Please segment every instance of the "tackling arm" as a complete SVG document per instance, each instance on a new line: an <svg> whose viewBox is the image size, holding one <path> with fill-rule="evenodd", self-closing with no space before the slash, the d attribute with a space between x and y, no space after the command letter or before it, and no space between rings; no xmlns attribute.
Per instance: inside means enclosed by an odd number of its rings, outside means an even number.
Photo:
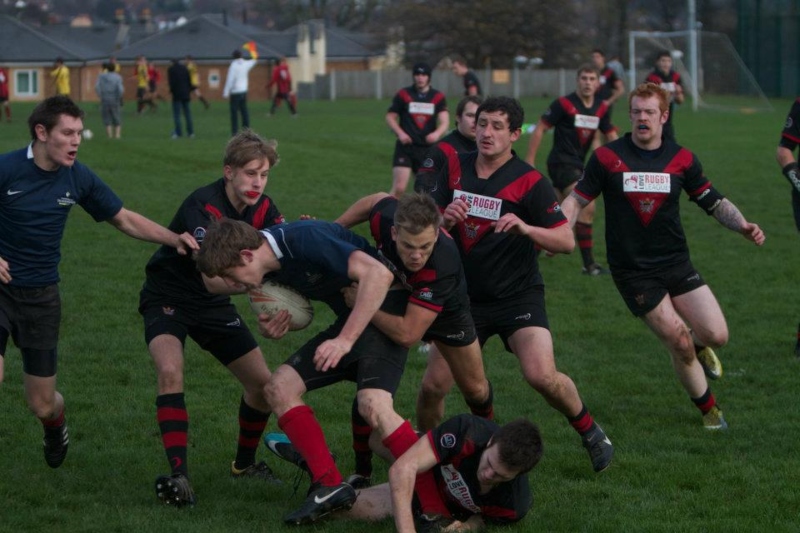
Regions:
<svg viewBox="0 0 800 533"><path fill-rule="evenodd" d="M199 246L193 236L187 233L179 235L141 215L133 211L128 210L123 207L115 216L107 221L122 232L131 237L176 248L181 255L185 255L193 250L199 250Z"/></svg>
<svg viewBox="0 0 800 533"><path fill-rule="evenodd" d="M382 192L367 196L358 200L353 204L341 215L337 218L334 222L346 228L350 228L358 224L368 220L369 214L375 205L384 198L391 196L387 193Z"/></svg>
<svg viewBox="0 0 800 533"><path fill-rule="evenodd" d="M414 532L415 528L412 509L412 500L414 492L414 486L417 474L432 469L437 463L436 457L427 436L423 436L399 458L394 462L389 471L389 481L396 528L398 532Z"/></svg>
<svg viewBox="0 0 800 533"><path fill-rule="evenodd" d="M371 322L394 342L408 348L420 341L427 330L439 314L437 312L409 302L404 316L395 315L379 310L375 313Z"/></svg>

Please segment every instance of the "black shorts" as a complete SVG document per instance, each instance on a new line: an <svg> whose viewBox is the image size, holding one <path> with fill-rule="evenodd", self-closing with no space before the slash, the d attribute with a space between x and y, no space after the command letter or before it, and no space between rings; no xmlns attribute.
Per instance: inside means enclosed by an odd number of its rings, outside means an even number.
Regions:
<svg viewBox="0 0 800 533"><path fill-rule="evenodd" d="M566 188L576 183L582 177L583 169L569 164L548 164L548 173L553 185L553 187L563 193Z"/></svg>
<svg viewBox="0 0 800 533"><path fill-rule="evenodd" d="M793 186L792 191L792 205L793 213L796 227L800 232L800 194Z"/></svg>
<svg viewBox="0 0 800 533"><path fill-rule="evenodd" d="M0 103L4 103L8 101L9 101L9 99L8 97L0 96Z"/></svg>
<svg viewBox="0 0 800 533"><path fill-rule="evenodd" d="M471 303L472 314L480 343L482 347L492 335L498 334L501 338L507 351L512 352L507 339L518 330L528 327L541 327L549 330L549 323L547 318L545 305L544 286L538 285L516 295L512 298L507 298L485 303Z"/></svg>
<svg viewBox="0 0 800 533"><path fill-rule="evenodd" d="M398 140L395 145L395 149L393 159L393 167L410 167L413 173L417 172L425 160L429 147L410 144L404 145Z"/></svg>
<svg viewBox="0 0 800 533"><path fill-rule="evenodd" d="M256 340L233 304L196 308L179 307L175 305L143 301L139 310L144 320L145 343L149 344L157 335L166 334L177 337L184 346L187 335L191 338L203 349L209 352L221 363L226 366L258 347Z"/></svg>
<svg viewBox="0 0 800 533"><path fill-rule="evenodd" d="M26 374L42 377L50 377L56 374L57 366L57 348L61 318L61 301L57 284L35 288L15 287L0 283L0 330L5 331L0 336L0 354L5 354L9 334L21 352L23 363L23 369Z"/></svg>
<svg viewBox="0 0 800 533"><path fill-rule="evenodd" d="M324 372L316 370L313 360L317 347L325 341L337 337L346 321L346 317L341 317L327 329L316 335L285 361L285 364L293 368L301 377L308 391L325 387L345 380L355 382L358 390L367 389L379 389L387 391L392 395L396 392L403 374L408 352L407 348L397 345L375 327L369 324L348 353L340 360L337 366Z"/></svg>
<svg viewBox="0 0 800 533"><path fill-rule="evenodd" d="M447 346L460 347L468 346L473 343L477 337L477 333L474 321L468 307L461 313L452 313L445 316L440 314L425 333L422 340L426 342L437 341Z"/></svg>
<svg viewBox="0 0 800 533"><path fill-rule="evenodd" d="M612 276L619 291L629 309L635 316L640 317L653 310L668 293L672 297L679 296L706 285L700 274L694 268L690 261L682 263L662 268L645 270L628 270L612 269Z"/></svg>
<svg viewBox="0 0 800 533"><path fill-rule="evenodd" d="M148 92L146 88L142 87L137 87L136 95L138 100L140 100L144 99Z"/></svg>

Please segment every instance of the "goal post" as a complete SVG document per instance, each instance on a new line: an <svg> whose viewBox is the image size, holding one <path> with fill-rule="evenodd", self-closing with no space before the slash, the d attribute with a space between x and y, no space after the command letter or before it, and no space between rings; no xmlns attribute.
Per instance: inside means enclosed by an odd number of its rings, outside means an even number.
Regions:
<svg viewBox="0 0 800 533"><path fill-rule="evenodd" d="M686 94L694 110L702 108L749 113L756 112L772 111L773 107L754 77L734 48L726 34L714 32L685 30L673 32L655 32L635 31L629 32L629 52L628 78L631 88L642 82L654 65L658 52L668 50L673 58L673 67L682 77Z"/></svg>

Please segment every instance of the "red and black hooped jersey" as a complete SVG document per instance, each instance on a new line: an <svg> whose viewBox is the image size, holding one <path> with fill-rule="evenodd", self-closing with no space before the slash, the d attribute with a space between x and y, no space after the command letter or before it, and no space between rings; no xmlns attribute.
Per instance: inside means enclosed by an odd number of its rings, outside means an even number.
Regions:
<svg viewBox="0 0 800 533"><path fill-rule="evenodd" d="M402 89L397 92L388 111L397 113L399 117L399 125L404 132L410 136L414 145L421 146L430 145L424 138L437 129L437 117L440 112L447 110L446 99L444 94L435 89L431 88L425 93L419 93L413 85Z"/></svg>
<svg viewBox="0 0 800 533"><path fill-rule="evenodd" d="M391 235L391 229L394 225L394 217L398 202L395 197L387 197L376 204L369 215L370 229L378 251L395 266L394 272L406 289L410 291L409 302L440 314L436 320L445 319L449 316L459 316L470 309L466 283L457 247L452 239L444 229L440 230L432 254L422 269L416 272L410 272L405 268L397 251L397 246Z"/></svg>
<svg viewBox="0 0 800 533"><path fill-rule="evenodd" d="M270 197L262 194L255 206L249 206L240 214L230 202L225 191L223 178L196 190L186 198L179 208L168 228L178 234L186 232L191 233L201 245L209 222L223 218L245 221L257 229L263 229L286 221ZM203 305L203 304L225 302L230 298L226 295L215 295L208 292L191 256L178 254L175 248L161 246L151 258L146 267L146 278L143 289L143 295L153 299L165 299L174 304Z"/></svg>
<svg viewBox="0 0 800 533"><path fill-rule="evenodd" d="M785 122L779 145L793 151L800 143L800 98L797 98L793 104Z"/></svg>
<svg viewBox="0 0 800 533"><path fill-rule="evenodd" d="M529 225L551 228L566 224L567 220L562 213L551 184L540 172L518 158L516 154L490 177L483 179L478 177L475 168L478 152L454 154L449 157L447 166L437 173L437 180L431 195L442 210L456 198L461 198L471 205L470 213L466 220L453 227L451 232L461 253L471 302L484 302L512 296L533 286L544 284L539 270L534 242L525 237L508 233L494 233L494 222L506 213L513 213Z"/></svg>
<svg viewBox="0 0 800 533"><path fill-rule="evenodd" d="M433 470L439 492L451 513L456 519L463 521L475 514L480 514L485 522L493 524L507 524L517 522L524 517L533 505L533 497L529 484L527 475L520 475L511 481L500 483L485 494L480 494L480 483L477 476L481 456L499 426L491 421L467 414L462 414L450 419L431 431L426 435L436 455L437 463Z"/></svg>
<svg viewBox="0 0 800 533"><path fill-rule="evenodd" d="M591 107L586 107L576 92L554 100L541 117L542 121L554 129L554 138L553 147L548 158L548 165L567 164L579 167L583 166L587 154L598 130L605 134L617 130L611 123L608 115L609 107L605 101L596 97Z"/></svg>
<svg viewBox="0 0 800 533"><path fill-rule="evenodd" d="M611 269L643 270L668 266L689 260L689 252L680 218L680 198L682 190L687 192L690 199L711 214L723 197L705 176L700 162L692 152L672 142L664 142L659 149L652 151L642 150L634 145L629 132L622 138L597 149L587 163L583 178L576 185L575 192L587 200L594 199L602 193L605 204L607 256Z"/></svg>

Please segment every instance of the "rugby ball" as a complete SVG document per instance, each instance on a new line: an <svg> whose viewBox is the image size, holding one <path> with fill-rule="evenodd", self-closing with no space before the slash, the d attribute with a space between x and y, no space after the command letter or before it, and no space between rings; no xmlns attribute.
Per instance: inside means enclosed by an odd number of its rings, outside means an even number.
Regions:
<svg viewBox="0 0 800 533"><path fill-rule="evenodd" d="M89 129L85 129L82 131L82 135L85 140L91 140L93 137L93 132Z"/></svg>
<svg viewBox="0 0 800 533"><path fill-rule="evenodd" d="M271 316L282 310L287 310L291 316L289 329L293 331L302 329L308 326L313 319L314 311L312 304L305 296L291 287L268 280L259 288L248 291L249 302L252 310L257 314L264 313Z"/></svg>

